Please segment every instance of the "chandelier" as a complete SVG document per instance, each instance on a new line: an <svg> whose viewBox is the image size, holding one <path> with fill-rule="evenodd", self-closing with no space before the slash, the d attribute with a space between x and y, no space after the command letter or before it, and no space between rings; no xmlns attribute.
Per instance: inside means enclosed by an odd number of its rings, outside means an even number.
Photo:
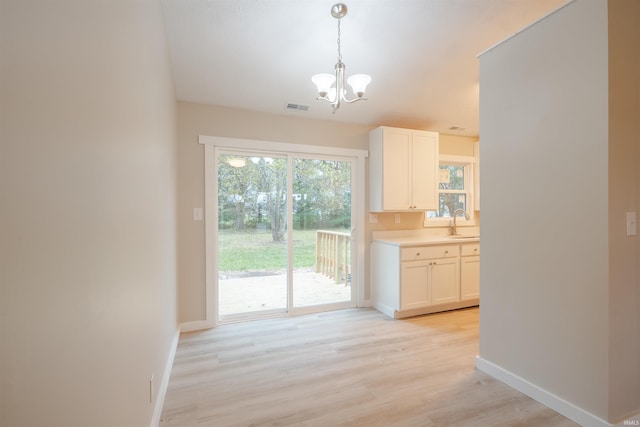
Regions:
<svg viewBox="0 0 640 427"><path fill-rule="evenodd" d="M356 74L348 78L347 82L356 96L356 98L350 99L346 99L345 78L345 65L342 61L341 48L341 32L340 21L347 13L347 6L341 3L332 6L331 11L331 15L338 20L337 31L338 35L337 42L337 50L338 54L337 61L335 65L335 75L325 73L312 75L311 81L317 85L318 95L317 100L324 100L329 102L333 108L333 114L340 106L341 102L352 103L361 100L367 100L364 96L367 85L371 82L371 76L364 74Z"/></svg>

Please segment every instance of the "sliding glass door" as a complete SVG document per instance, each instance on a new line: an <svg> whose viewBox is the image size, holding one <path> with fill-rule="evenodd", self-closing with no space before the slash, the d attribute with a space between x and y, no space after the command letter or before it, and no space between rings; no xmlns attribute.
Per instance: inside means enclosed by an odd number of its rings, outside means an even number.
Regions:
<svg viewBox="0 0 640 427"><path fill-rule="evenodd" d="M347 161L312 158L293 158L292 226L293 276L293 308L299 308L320 305L332 305L352 302L351 275L351 238L352 208L351 198L352 167L351 162Z"/></svg>
<svg viewBox="0 0 640 427"><path fill-rule="evenodd" d="M318 156L220 149L216 153L217 185L217 256L218 316L223 320L285 312L317 311L355 305L351 283L352 229L353 160Z"/></svg>

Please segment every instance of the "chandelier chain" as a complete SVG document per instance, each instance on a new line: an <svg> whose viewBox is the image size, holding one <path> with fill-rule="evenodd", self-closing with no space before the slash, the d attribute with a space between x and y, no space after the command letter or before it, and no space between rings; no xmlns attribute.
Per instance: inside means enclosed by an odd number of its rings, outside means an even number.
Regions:
<svg viewBox="0 0 640 427"><path fill-rule="evenodd" d="M341 19L337 19L338 23L337 24L337 30L338 35L337 39L338 57L337 59L340 64L341 62L342 57L341 52L341 27L340 25Z"/></svg>

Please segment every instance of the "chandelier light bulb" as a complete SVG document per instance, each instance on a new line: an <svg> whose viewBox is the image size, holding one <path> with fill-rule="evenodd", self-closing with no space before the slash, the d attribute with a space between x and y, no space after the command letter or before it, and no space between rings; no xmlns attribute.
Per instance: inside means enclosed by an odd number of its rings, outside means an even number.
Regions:
<svg viewBox="0 0 640 427"><path fill-rule="evenodd" d="M367 86L371 81L371 76L364 74L356 74L347 78L347 82L351 87L353 91L359 98L363 97Z"/></svg>
<svg viewBox="0 0 640 427"><path fill-rule="evenodd" d="M336 79L335 75L324 73L316 74L311 78L312 82L316 84L318 92L320 97L326 97Z"/></svg>

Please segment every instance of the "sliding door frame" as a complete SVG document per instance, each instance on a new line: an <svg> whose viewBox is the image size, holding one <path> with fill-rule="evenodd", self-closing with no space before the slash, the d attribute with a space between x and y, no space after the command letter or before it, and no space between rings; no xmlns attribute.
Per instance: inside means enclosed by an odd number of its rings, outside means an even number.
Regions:
<svg viewBox="0 0 640 427"><path fill-rule="evenodd" d="M213 327L217 325L219 316L218 309L218 268L217 261L218 205L217 201L218 185L216 158L216 149L233 150L254 150L260 152L265 151L287 155L303 155L333 156L351 158L355 167L352 200L353 217L356 221L352 225L352 264L354 264L352 280L353 292L355 292L355 303L357 307L365 306L365 199L365 160L369 152L365 150L265 141L201 135L198 142L204 146L205 176L204 188L205 192L205 260L206 265L205 278L206 282L205 291L205 312L206 318L203 326Z"/></svg>

